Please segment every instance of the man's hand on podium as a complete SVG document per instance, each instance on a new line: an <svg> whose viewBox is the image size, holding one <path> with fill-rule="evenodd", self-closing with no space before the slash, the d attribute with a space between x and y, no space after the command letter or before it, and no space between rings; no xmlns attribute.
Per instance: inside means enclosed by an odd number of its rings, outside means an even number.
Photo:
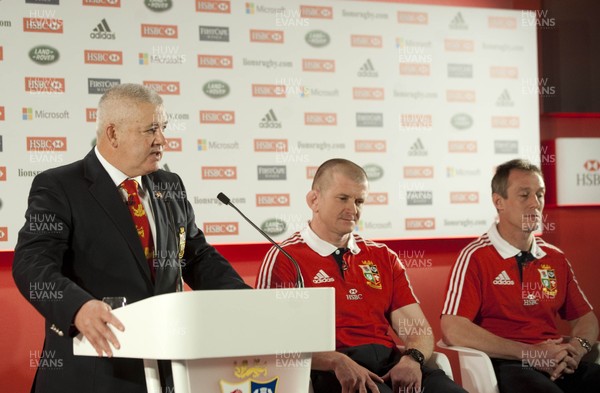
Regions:
<svg viewBox="0 0 600 393"><path fill-rule="evenodd" d="M115 335L108 326L109 323L119 330L124 331L124 326L111 312L110 306L98 300L90 300L83 305L76 314L74 322L75 326L87 339L97 352L99 356L103 356L103 352L110 358L113 354L109 343L113 345L115 348L119 349L120 345Z"/></svg>

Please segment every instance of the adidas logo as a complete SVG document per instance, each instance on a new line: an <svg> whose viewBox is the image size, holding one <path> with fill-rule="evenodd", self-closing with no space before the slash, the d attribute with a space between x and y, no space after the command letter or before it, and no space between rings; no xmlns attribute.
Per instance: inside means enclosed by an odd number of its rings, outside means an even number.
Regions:
<svg viewBox="0 0 600 393"><path fill-rule="evenodd" d="M312 281L313 281L314 284L319 284L323 283L332 282L334 281L334 278L332 278L329 276L321 269L314 277Z"/></svg>
<svg viewBox="0 0 600 393"><path fill-rule="evenodd" d="M360 77L378 77L378 73L375 69L370 59L367 59L367 60L359 70L357 74Z"/></svg>
<svg viewBox="0 0 600 393"><path fill-rule="evenodd" d="M425 149L423 144L420 138L418 138L413 144L410 148L408 154L410 156L427 156L428 154L427 150Z"/></svg>
<svg viewBox="0 0 600 393"><path fill-rule="evenodd" d="M116 35L110 28L106 20L107 19L102 19L102 20L93 30L91 34L90 32L90 38L95 39L109 39L113 40L116 39Z"/></svg>
<svg viewBox="0 0 600 393"><path fill-rule="evenodd" d="M514 102L511 100L509 92L505 89L501 94L497 100L496 104L497 106L506 107L510 107L514 106Z"/></svg>
<svg viewBox="0 0 600 393"><path fill-rule="evenodd" d="M279 122L272 108L267 113L261 120L259 124L260 129L261 128L281 128L282 126L281 122Z"/></svg>
<svg viewBox="0 0 600 393"><path fill-rule="evenodd" d="M454 29L464 30L468 29L468 26L465 21L461 13L462 12L458 12L456 16L454 17L450 23L449 28Z"/></svg>
<svg viewBox="0 0 600 393"><path fill-rule="evenodd" d="M514 285L514 281L510 279L510 278L504 269L494 280L493 283L495 285Z"/></svg>

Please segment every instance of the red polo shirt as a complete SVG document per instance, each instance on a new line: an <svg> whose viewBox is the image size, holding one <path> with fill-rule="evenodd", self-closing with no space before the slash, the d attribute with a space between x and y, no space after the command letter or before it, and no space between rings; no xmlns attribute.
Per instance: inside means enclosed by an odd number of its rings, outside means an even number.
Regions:
<svg viewBox="0 0 600 393"><path fill-rule="evenodd" d="M363 239L355 234L351 234L348 246L349 251L344 254L344 268L343 272L332 255L338 248L319 238L308 226L280 244L300 265L301 277L306 287L334 287L336 300L336 349L366 344L381 344L391 348L396 344L388 334L391 312L404 306L417 302L404 268L396 254L384 245ZM264 258L257 279L256 288L294 287L297 278L295 267L277 248L272 247Z"/></svg>
<svg viewBox="0 0 600 393"><path fill-rule="evenodd" d="M457 315L465 317L494 334L507 339L532 344L560 337L556 322L558 316L567 320L573 320L591 311L592 307L580 288L570 264L561 251L537 236L530 251L536 259L523 266L521 278L515 256L521 252L502 238L494 224L488 232L464 248L461 252L452 270L442 314Z"/></svg>

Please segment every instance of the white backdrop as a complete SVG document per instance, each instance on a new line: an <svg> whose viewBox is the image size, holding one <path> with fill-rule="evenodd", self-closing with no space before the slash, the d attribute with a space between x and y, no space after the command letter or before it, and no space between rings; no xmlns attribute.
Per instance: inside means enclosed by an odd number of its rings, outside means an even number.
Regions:
<svg viewBox="0 0 600 393"><path fill-rule="evenodd" d="M4 1L0 2L0 249L14 248L26 207L26 199L33 176L43 170L82 158L92 147L95 132L94 111L103 88L117 82L145 83L162 92L169 115L169 148L163 162L167 169L181 174L199 223L212 243L263 242L263 238L229 208L218 204L216 194L221 191L279 241L304 226L310 215L304 199L316 166L332 157L347 157L367 169L372 193L357 229L374 239L475 236L487 230L495 215L490 200L489 182L495 165L518 156L539 162L539 137L535 16L517 11L346 1L265 1L255 2L208 0L185 1L51 0Z"/></svg>

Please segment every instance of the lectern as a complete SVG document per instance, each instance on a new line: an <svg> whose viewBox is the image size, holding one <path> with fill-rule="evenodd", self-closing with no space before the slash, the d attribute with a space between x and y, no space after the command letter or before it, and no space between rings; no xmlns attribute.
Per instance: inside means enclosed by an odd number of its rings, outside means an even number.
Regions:
<svg viewBox="0 0 600 393"><path fill-rule="evenodd" d="M161 392L156 365L156 359L172 361L175 393L215 392L238 393L308 393L311 356L313 352L331 351L335 349L335 297L333 288L300 288L291 289L188 291L155 296L112 311L126 327L124 333L113 329L121 345L121 350L113 349L113 356L144 359L148 393ZM74 355L98 356L86 339L80 335L74 338Z"/></svg>

